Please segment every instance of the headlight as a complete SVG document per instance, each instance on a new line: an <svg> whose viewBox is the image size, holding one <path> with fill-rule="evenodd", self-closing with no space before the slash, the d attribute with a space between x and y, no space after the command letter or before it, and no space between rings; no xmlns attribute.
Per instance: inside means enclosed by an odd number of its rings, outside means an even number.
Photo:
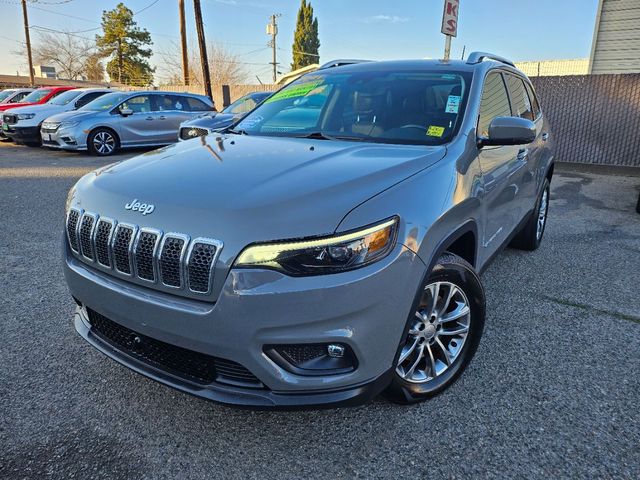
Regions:
<svg viewBox="0 0 640 480"><path fill-rule="evenodd" d="M236 260L235 267L248 268L266 268L275 269L292 276L316 275L340 272L362 267L382 258L388 254L395 244L398 222L398 218L394 217L373 226L329 237L288 242L254 245L247 247Z"/></svg>
<svg viewBox="0 0 640 480"><path fill-rule="evenodd" d="M31 119L35 117L35 113L25 113L21 114L17 114L16 116L17 120L26 120Z"/></svg>
<svg viewBox="0 0 640 480"><path fill-rule="evenodd" d="M81 122L77 121L72 121L70 122L62 122L59 127L60 129L71 128L77 126Z"/></svg>

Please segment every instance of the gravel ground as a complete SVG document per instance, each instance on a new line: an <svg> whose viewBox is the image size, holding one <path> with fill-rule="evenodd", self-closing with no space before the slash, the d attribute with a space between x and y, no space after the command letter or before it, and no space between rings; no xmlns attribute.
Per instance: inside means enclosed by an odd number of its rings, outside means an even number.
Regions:
<svg viewBox="0 0 640 480"><path fill-rule="evenodd" d="M535 254L506 250L483 275L488 297L488 316L484 336L473 363L454 387L427 403L403 408L379 399L359 408L298 412L247 411L226 407L181 394L134 373L99 354L76 334L72 325L73 303L67 292L61 272L59 249L65 194L78 176L107 162L87 156L0 144L0 431L0 478L396 478L410 476L438 478L546 478L551 477L640 478L640 292L640 216L634 212L640 177L594 174L563 168L554 178L549 222L544 244Z"/></svg>

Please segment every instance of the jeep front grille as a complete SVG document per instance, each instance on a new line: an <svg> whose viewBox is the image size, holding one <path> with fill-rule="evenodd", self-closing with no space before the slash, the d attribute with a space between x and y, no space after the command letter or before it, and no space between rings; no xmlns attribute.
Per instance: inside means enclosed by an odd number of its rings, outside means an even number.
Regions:
<svg viewBox="0 0 640 480"><path fill-rule="evenodd" d="M207 238L196 238L192 240L186 235L172 232L164 233L160 230L124 223L92 213L72 208L67 214L66 231L70 248L78 259L113 275L162 290L197 298L211 293L215 263L222 247L221 242Z"/></svg>

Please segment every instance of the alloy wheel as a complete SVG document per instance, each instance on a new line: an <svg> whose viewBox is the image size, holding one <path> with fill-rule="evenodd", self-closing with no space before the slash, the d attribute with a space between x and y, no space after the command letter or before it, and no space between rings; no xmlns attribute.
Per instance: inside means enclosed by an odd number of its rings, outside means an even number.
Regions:
<svg viewBox="0 0 640 480"><path fill-rule="evenodd" d="M406 341L402 348L395 372L404 380L413 383L425 383L441 375L450 368L459 357L469 333L471 317L471 308L467 297L461 288L450 282L443 281L432 283L426 286Z"/></svg>
<svg viewBox="0 0 640 480"><path fill-rule="evenodd" d="M548 189L545 189L543 192L540 203L540 207L538 215L536 235L537 240L540 240L544 231L547 216L548 206Z"/></svg>
<svg viewBox="0 0 640 480"><path fill-rule="evenodd" d="M93 141L93 145L96 151L102 154L108 154L112 153L115 148L115 138L108 132L104 131L100 131L94 136Z"/></svg>

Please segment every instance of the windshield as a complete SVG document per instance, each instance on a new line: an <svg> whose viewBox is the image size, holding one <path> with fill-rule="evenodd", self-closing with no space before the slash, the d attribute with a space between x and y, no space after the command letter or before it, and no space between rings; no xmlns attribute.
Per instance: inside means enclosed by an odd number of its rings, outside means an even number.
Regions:
<svg viewBox="0 0 640 480"><path fill-rule="evenodd" d="M0 103L1 103L12 95L15 91L16 90L4 90L0 92Z"/></svg>
<svg viewBox="0 0 640 480"><path fill-rule="evenodd" d="M37 103L45 97L50 94L51 90L49 89L37 89L39 90L35 90L25 97L23 98L22 103Z"/></svg>
<svg viewBox="0 0 640 480"><path fill-rule="evenodd" d="M269 93L265 93L263 94L249 94L244 96L237 100L227 107L220 112L226 114L231 114L236 115L246 113L253 109L261 102L271 94Z"/></svg>
<svg viewBox="0 0 640 480"><path fill-rule="evenodd" d="M252 135L302 137L310 135L321 138L399 144L416 144L439 145L450 141L457 131L466 105L471 74L466 72L437 73L421 70L394 71L368 70L359 69L352 72L317 72L304 76L273 95L237 125L233 130Z"/></svg>
<svg viewBox="0 0 640 480"><path fill-rule="evenodd" d="M111 109L117 105L130 96L130 93L115 92L113 93L108 93L90 102L86 105L78 109L84 111L106 111Z"/></svg>
<svg viewBox="0 0 640 480"><path fill-rule="evenodd" d="M56 96L52 99L46 103L56 105L62 106L67 104L79 96L83 92L76 90L70 90Z"/></svg>

